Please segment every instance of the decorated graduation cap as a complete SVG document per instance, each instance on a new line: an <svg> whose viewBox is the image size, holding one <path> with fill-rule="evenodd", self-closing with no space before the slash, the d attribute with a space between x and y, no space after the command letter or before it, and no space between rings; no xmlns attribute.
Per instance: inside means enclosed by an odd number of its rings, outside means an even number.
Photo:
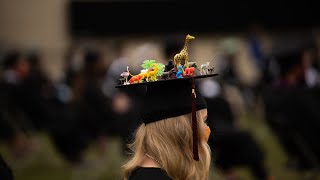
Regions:
<svg viewBox="0 0 320 180"><path fill-rule="evenodd" d="M154 60L145 60L141 67L143 68L139 74L132 75L127 67L127 72L122 73L121 77L125 79L115 88L124 88L128 90L136 91L141 97L141 114L142 122L146 124L155 122L169 118L175 117L191 113L192 117L193 145L194 160L199 160L198 149L198 135L196 111L207 108L205 100L196 87L196 80L206 78L217 76L217 74L212 73L197 75L194 67L188 67L181 61L174 61L180 63L174 63L175 67L169 70L167 69L165 65L158 63ZM178 71L174 70L178 68Z"/></svg>

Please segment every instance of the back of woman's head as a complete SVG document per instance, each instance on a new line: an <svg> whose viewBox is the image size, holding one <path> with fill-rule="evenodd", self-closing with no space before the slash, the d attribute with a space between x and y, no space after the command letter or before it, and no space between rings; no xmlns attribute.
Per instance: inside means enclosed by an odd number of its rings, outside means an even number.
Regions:
<svg viewBox="0 0 320 180"><path fill-rule="evenodd" d="M192 139L191 119L191 115L186 115L173 118L169 118L169 119L148 124L146 128L145 137L145 149L149 154L157 159L159 159L167 173L174 178L184 177L187 178L186 175L191 171L195 171L195 168L193 166Z"/></svg>
<svg viewBox="0 0 320 180"><path fill-rule="evenodd" d="M157 159L161 163L161 167L165 170L170 177L174 179L207 179L206 175L210 164L210 151L205 143L200 143L199 150L200 161L195 161L193 158L192 144L193 140L191 121L191 113L186 115L184 115L155 122L141 125L136 132L135 141L131 147L134 153L135 161L132 161L126 165L124 169L128 173L140 163L137 159L143 159L143 157L146 153ZM202 122L203 116L201 111L197 111L199 130ZM201 138L203 132L199 131L198 137Z"/></svg>

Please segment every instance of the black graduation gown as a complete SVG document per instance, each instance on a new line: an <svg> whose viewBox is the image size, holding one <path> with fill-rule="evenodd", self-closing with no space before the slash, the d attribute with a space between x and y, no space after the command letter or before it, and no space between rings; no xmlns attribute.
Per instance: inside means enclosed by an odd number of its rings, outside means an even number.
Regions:
<svg viewBox="0 0 320 180"><path fill-rule="evenodd" d="M2 158L0 154L0 179L3 180L13 180L14 178L13 173L11 169L7 164Z"/></svg>
<svg viewBox="0 0 320 180"><path fill-rule="evenodd" d="M266 89L264 92L265 112L266 116L266 121L273 132L277 137L285 151L286 151L291 159L298 162L293 162L298 170L306 170L319 167L318 165L320 161L320 147L318 138L320 135L319 129L320 125L320 113L319 109L320 103L320 88L305 88L301 87L289 88L282 88Z"/></svg>
<svg viewBox="0 0 320 180"><path fill-rule="evenodd" d="M225 171L238 166L248 166L251 170L254 176L260 179L264 179L267 175L264 166L264 155L262 150L255 141L250 133L236 127L234 123L235 123L235 118L229 103L221 96L211 98L206 98L208 109L208 119L207 121L208 125L212 130L208 143L214 153L212 158L216 166Z"/></svg>
<svg viewBox="0 0 320 180"><path fill-rule="evenodd" d="M165 171L160 168L150 167L137 167L131 174L128 180L151 180L149 179L156 180L171 180L171 178L167 175Z"/></svg>

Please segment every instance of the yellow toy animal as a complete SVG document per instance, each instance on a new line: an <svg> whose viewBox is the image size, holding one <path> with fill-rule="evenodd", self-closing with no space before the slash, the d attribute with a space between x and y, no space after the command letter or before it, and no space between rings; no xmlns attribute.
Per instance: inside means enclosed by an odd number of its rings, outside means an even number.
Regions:
<svg viewBox="0 0 320 180"><path fill-rule="evenodd" d="M157 81L157 75L159 70L159 66L155 63L154 63L150 65L151 70L149 71L147 71L146 76L145 74L146 80L148 83L150 79L152 81Z"/></svg>
<svg viewBox="0 0 320 180"><path fill-rule="evenodd" d="M188 61L189 61L188 56L188 45L190 40L195 39L195 37L188 34L186 37L184 46L182 50L177 54L174 57L174 63L178 68L181 64L183 60L186 68L190 67L189 66Z"/></svg>

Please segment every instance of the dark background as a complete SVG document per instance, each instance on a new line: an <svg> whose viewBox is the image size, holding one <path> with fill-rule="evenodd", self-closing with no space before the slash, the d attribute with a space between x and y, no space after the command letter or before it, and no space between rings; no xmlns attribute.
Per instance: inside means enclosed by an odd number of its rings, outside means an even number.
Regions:
<svg viewBox="0 0 320 180"><path fill-rule="evenodd" d="M93 2L83 1L71 1L68 6L69 28L71 36L85 35L102 36L121 34L135 34L174 33L199 32L203 33L222 32L238 32L245 31L248 26L252 24L262 24L270 30L303 29L318 27L320 23L317 19L317 6L309 2L296 2L284 3L269 1L250 2L214 1L209 2L203 1L135 1L97 1Z"/></svg>

